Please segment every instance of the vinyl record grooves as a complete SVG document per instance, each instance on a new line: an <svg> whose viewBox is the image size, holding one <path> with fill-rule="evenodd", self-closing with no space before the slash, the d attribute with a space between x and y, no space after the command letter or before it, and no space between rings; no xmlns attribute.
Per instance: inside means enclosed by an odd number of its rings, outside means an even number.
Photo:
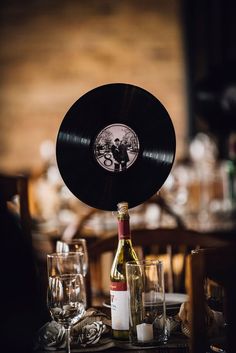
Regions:
<svg viewBox="0 0 236 353"><path fill-rule="evenodd" d="M166 110L159 100L147 91L137 86L121 83L115 83L98 87L90 91L77 100L65 115L58 132L56 150L58 168L65 183L72 193L83 202L92 207L104 210L115 210L119 201L128 201L130 209L144 202L159 190L168 176L174 162L176 145L174 126Z"/></svg>

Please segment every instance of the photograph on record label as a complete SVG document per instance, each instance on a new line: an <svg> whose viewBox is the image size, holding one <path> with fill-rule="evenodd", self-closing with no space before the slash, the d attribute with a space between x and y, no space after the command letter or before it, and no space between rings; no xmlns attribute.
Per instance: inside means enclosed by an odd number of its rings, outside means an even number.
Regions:
<svg viewBox="0 0 236 353"><path fill-rule="evenodd" d="M109 171L117 173L125 171L134 163L137 158L139 151L139 141L137 136L131 128L126 125L122 124L113 124L104 128L97 136L95 140L94 147L94 154L96 159L100 166Z"/></svg>

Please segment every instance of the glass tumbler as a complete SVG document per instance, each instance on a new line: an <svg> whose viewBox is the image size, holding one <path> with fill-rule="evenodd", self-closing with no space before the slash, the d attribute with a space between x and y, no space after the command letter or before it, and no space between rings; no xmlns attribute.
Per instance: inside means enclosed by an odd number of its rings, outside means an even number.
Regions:
<svg viewBox="0 0 236 353"><path fill-rule="evenodd" d="M166 342L168 337L167 333L166 318L165 293L163 265L161 261L155 260L150 260L152 261L127 262L126 267L127 284L129 303L129 326L130 340L133 345L144 346L162 344Z"/></svg>

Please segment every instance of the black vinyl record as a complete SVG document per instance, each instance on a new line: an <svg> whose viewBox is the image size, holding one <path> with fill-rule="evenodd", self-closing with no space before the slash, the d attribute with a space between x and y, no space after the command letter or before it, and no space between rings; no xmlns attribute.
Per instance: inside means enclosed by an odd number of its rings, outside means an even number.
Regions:
<svg viewBox="0 0 236 353"><path fill-rule="evenodd" d="M174 162L176 145L174 127L167 111L157 98L147 91L134 85L121 83L102 85L90 91L77 100L66 114L61 124L57 137L56 152L58 168L65 183L72 193L83 202L92 207L104 210L116 210L117 204L122 201L128 201L130 209L144 202L159 190L168 176Z"/></svg>

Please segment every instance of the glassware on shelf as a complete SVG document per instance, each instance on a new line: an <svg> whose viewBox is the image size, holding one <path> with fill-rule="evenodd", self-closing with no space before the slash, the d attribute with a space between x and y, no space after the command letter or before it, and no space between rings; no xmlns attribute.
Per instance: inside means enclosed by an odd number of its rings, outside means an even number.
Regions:
<svg viewBox="0 0 236 353"><path fill-rule="evenodd" d="M227 195L227 199L228 199L231 211L234 212L236 211L236 132L232 132L229 137L228 146L228 159L226 163L227 183L227 189L226 191Z"/></svg>

